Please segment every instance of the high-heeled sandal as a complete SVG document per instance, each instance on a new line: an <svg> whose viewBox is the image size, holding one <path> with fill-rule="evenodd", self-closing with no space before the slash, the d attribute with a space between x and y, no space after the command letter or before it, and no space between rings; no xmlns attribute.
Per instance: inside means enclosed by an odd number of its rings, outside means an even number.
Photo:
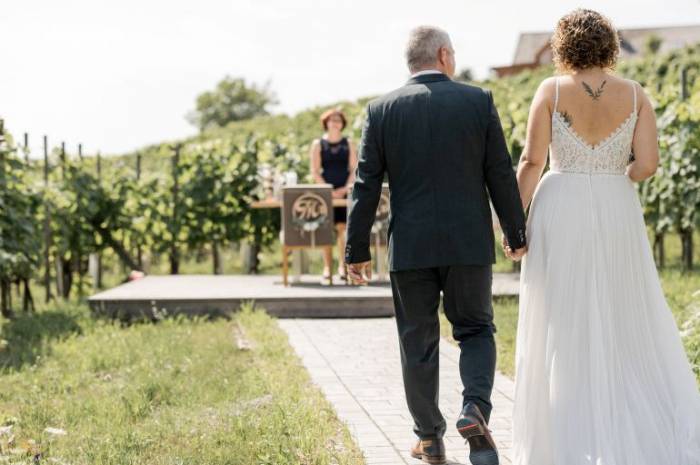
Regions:
<svg viewBox="0 0 700 465"><path fill-rule="evenodd" d="M332 276L329 271L329 273L322 273L322 276L320 281L321 285L330 285Z"/></svg>

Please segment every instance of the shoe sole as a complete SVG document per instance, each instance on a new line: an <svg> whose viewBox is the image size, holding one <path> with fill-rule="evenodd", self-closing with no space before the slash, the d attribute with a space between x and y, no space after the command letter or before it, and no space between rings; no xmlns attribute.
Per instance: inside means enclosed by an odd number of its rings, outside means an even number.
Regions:
<svg viewBox="0 0 700 465"><path fill-rule="evenodd" d="M457 423L457 430L461 435L470 445L470 452L469 459L473 465L499 465L499 457L492 439L488 430L484 427L476 419L468 418L462 418Z"/></svg>
<svg viewBox="0 0 700 465"><path fill-rule="evenodd" d="M446 458L444 457L427 456L422 454L417 454L411 452L412 457L423 461L431 465L446 465L447 463Z"/></svg>

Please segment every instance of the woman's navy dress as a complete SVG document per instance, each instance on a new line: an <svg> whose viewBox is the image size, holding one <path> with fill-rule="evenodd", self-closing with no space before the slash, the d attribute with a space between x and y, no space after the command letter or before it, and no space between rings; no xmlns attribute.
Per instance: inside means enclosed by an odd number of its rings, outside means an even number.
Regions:
<svg viewBox="0 0 700 465"><path fill-rule="evenodd" d="M347 139L343 138L335 144L321 138L321 154L322 176L324 180L335 188L346 186L350 173L349 167L350 151L349 143ZM347 212L345 207L334 207L334 214L335 223L346 223Z"/></svg>

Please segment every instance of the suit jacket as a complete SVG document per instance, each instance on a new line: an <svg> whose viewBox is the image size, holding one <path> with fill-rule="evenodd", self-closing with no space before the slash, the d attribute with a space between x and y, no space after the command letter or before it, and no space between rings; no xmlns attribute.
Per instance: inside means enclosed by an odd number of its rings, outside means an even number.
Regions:
<svg viewBox="0 0 700 465"><path fill-rule="evenodd" d="M369 103L362 133L347 228L346 263L356 263L370 260L370 234L385 174L389 181L391 212L388 233L390 271L454 265L487 265L495 262L495 248L489 194L510 247L519 248L525 245L525 218L514 172L497 111L490 91L453 81L445 74L429 74L412 77L406 85Z"/></svg>

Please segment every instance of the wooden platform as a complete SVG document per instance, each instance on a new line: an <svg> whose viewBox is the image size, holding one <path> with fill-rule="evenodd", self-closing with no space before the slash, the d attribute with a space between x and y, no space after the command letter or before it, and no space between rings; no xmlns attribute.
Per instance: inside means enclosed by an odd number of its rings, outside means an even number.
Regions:
<svg viewBox="0 0 700 465"><path fill-rule="evenodd" d="M389 283L374 284L367 286L349 286L342 284L331 286L321 285L319 276L302 276L300 282L284 287L279 276L226 275L222 276L204 275L168 275L164 276L151 276L101 292L89 298L90 307L98 314L117 317L140 317L153 318L162 315L182 314L195 315L224 315L236 311L243 303L252 302L274 316L292 318L367 317L393 316L393 303ZM514 274L494 274L494 295L516 295L518 291L518 277Z"/></svg>

